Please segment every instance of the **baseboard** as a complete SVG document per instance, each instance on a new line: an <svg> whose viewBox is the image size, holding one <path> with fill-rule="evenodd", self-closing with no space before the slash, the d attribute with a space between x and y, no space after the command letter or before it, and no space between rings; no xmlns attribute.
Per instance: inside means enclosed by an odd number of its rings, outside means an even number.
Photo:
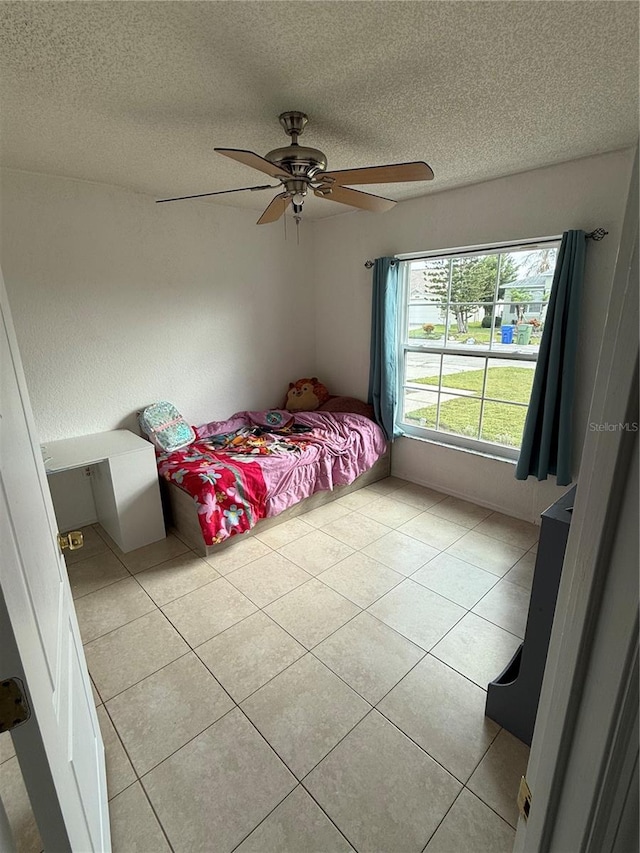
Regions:
<svg viewBox="0 0 640 853"><path fill-rule="evenodd" d="M413 474L406 474L401 470L392 470L392 476L448 495L449 496L482 506L490 510L524 521L540 525L540 517L532 519L530 514L523 511L519 512L511 506L507 506L487 499L477 497L452 488L448 486L444 487L440 484L423 478L417 477Z"/></svg>

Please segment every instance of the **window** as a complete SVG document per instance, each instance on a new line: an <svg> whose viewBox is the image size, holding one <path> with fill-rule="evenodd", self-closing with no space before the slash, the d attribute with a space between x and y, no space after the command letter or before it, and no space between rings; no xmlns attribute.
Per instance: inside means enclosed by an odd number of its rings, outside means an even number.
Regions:
<svg viewBox="0 0 640 853"><path fill-rule="evenodd" d="M476 248L400 259L399 280L401 286L398 424L405 433L514 458L518 456L560 240L559 236L528 244Z"/></svg>

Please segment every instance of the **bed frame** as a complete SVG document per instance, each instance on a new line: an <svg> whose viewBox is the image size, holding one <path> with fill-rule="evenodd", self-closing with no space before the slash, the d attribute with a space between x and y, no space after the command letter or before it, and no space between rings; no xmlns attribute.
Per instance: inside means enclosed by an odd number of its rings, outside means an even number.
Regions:
<svg viewBox="0 0 640 853"><path fill-rule="evenodd" d="M385 454L379 458L373 466L348 485L335 487L333 491L320 491L293 505L276 516L260 519L252 529L238 537L233 537L217 545L206 545L203 539L196 506L191 496L175 484L161 480L161 488L169 506L171 517L170 521L180 538L202 557L210 556L228 547L232 546L234 542L264 531L285 521L310 511L390 475L390 450L388 446Z"/></svg>

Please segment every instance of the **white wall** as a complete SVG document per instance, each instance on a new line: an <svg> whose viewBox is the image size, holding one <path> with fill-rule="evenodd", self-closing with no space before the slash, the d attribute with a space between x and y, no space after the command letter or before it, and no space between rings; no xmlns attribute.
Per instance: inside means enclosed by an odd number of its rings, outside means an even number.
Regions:
<svg viewBox="0 0 640 853"><path fill-rule="evenodd" d="M3 169L0 229L2 266L39 434L43 441L134 425L133 412L158 399L171 399L193 424L227 416L237 410L280 405L289 382L314 370L314 338L312 281L298 272L308 245L284 240L281 228L255 226L256 213L197 201L155 206L152 198L113 187Z"/></svg>
<svg viewBox="0 0 640 853"><path fill-rule="evenodd" d="M149 197L108 186L3 170L0 227L2 264L39 432L43 441L134 424L133 412L162 397L174 401L193 424L226 416L237 410L279 404L289 381L303 375L318 375L333 392L366 398L369 366L371 276L363 261L383 255L557 234L569 228L605 227L610 233L604 242L589 244L575 410L575 466L577 472L634 152L629 150L593 157L404 202L384 216L357 212L308 224L300 247L277 227L257 228L253 212L201 202L155 206ZM515 482L512 464L403 437L393 445L393 474L532 520L562 492L553 482Z"/></svg>
<svg viewBox="0 0 640 853"><path fill-rule="evenodd" d="M387 255L450 248L558 234L568 229L604 227L610 234L600 243L589 243L580 335L580 351L574 412L575 456L573 470L577 476L580 456L628 190L634 151L626 150L583 159L407 201L383 215L355 213L315 223L314 257L317 330L317 374L334 392L363 397L367 394L369 361L371 272L363 267L366 259ZM519 517L537 522L540 512L567 489L557 488L553 479L539 484L535 481L517 482L513 480L513 465L403 437L394 444L391 467L395 475L468 498Z"/></svg>

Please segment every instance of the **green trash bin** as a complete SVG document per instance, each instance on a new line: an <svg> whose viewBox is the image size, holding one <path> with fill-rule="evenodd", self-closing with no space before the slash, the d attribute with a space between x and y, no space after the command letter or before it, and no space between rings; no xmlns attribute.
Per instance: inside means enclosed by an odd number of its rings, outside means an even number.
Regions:
<svg viewBox="0 0 640 853"><path fill-rule="evenodd" d="M527 345L530 343L532 331L532 325L528 324L522 324L517 327L517 331L516 340L517 345Z"/></svg>

